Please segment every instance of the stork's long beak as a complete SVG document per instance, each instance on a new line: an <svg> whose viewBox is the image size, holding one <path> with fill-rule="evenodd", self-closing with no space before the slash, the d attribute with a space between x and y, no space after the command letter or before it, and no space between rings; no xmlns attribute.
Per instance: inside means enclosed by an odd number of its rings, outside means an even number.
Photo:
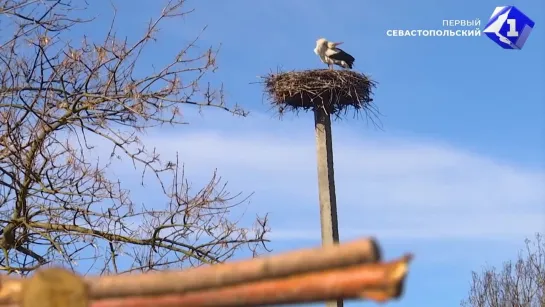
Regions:
<svg viewBox="0 0 545 307"><path fill-rule="evenodd" d="M335 47L339 45L343 44L343 42L336 42L332 44L335 46Z"/></svg>

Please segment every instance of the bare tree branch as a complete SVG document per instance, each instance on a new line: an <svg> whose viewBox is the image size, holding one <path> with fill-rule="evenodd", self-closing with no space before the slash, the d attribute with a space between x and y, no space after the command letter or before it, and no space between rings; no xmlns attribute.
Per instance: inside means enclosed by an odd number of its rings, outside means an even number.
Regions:
<svg viewBox="0 0 545 307"><path fill-rule="evenodd" d="M472 281L468 299L462 301L461 306L466 307L541 307L545 306L545 241L542 235L537 234L535 241L526 240L526 249L520 253L518 259L514 262L510 261L506 262L500 271L493 267L484 269L481 273L472 272Z"/></svg>
<svg viewBox="0 0 545 307"><path fill-rule="evenodd" d="M2 228L0 264L4 271L25 274L46 263L58 260L72 266L83 261L91 261L89 270L118 273L135 270L153 270L226 261L240 248L247 247L254 253L263 248L268 227L266 217L258 218L253 229L243 228L230 219L231 209L247 201L240 195L230 195L220 177L214 173L209 183L195 194L186 178L180 161L163 161L155 149L146 147L138 137L153 126L186 124L181 113L182 107L216 108L239 115L247 115L241 108L226 106L221 88L215 89L203 81L205 76L216 69L216 51L212 48L194 57L196 39L173 55L170 63L145 75L134 72L144 49L155 39L162 21L187 15L183 10L184 0L173 0L167 4L156 19L150 22L146 32L133 43L115 33L115 18L101 43L85 37L76 42L68 39L67 30L94 20L77 18L77 7L68 0L0 0L0 20L3 28L14 32L8 38L4 31L0 37L0 222ZM120 157L126 157L157 181L168 204L136 204L127 188L106 171ZM111 145L112 151L107 164L90 159L90 153L96 151L90 137ZM119 258L131 265L123 266ZM142 173L142 180L151 180Z"/></svg>

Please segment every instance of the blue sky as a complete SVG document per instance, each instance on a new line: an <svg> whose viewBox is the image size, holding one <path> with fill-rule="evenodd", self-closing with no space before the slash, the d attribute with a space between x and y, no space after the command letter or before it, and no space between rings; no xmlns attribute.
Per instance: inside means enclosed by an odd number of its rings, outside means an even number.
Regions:
<svg viewBox="0 0 545 307"><path fill-rule="evenodd" d="M316 38L322 37L345 42L344 49L356 57L356 70L369 74L379 82L374 100L381 113L383 131L373 128L368 122L351 119L334 123L335 166L341 239L346 240L373 235L379 239L387 259L409 251L416 254L403 300L388 304L392 306L458 306L468 291L471 272L515 257L525 238L545 229L545 87L545 37L542 26L545 22L545 2L538 0L504 3L490 0L430 1L379 0L341 1L337 6L323 0L227 1L187 1L187 8L197 10L184 19L163 24L159 40L144 57L142 72L172 55L207 25L199 45L203 49L222 44L219 60L220 70L210 78L215 82L224 82L227 100L241 105L252 112L248 118L238 118L211 110L200 115L186 109L189 126L153 131L142 138L149 144L157 146L165 156L179 152L189 177L196 185L205 183L215 168L228 180L232 191L255 192L246 213L248 222L257 213L271 213L271 247L277 252L319 245L319 226L313 122L312 115L287 116L281 122L271 113L256 78L282 66L286 70L320 68L322 64L312 52ZM388 29L442 29L442 19L481 19L483 28L495 6L514 4L537 23L522 51L505 51L485 37L387 37ZM118 32L133 37L144 30L148 19L158 14L164 1L114 1L118 9ZM157 201L139 187L128 164L123 164L114 169L120 180L133 188L133 195L148 203ZM91 13L99 16L89 35L96 36L111 15L110 6L91 5Z"/></svg>

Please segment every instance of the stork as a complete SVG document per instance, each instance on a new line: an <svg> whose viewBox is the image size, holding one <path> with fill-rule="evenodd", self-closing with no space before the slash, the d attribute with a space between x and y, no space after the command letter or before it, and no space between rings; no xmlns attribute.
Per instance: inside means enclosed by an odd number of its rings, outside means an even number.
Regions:
<svg viewBox="0 0 545 307"><path fill-rule="evenodd" d="M342 42L335 43L329 41L324 38L321 38L316 41L316 47L314 51L320 58L322 62L328 65L329 69L333 70L333 64L340 66L346 69L352 69L355 58L341 49L336 46L342 44Z"/></svg>

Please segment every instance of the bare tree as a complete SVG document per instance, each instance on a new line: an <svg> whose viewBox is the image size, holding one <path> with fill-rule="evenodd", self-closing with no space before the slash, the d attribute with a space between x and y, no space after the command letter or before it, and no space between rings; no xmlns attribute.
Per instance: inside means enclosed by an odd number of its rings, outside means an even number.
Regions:
<svg viewBox="0 0 545 307"><path fill-rule="evenodd" d="M115 33L115 17L101 41L92 41L86 37L71 41L67 31L92 21L77 17L86 4L83 0L0 0L0 21L2 25L0 41L0 185L1 269L9 273L15 272L24 275L42 265L55 262L70 266L83 262L95 273L157 270L226 261L240 248L247 248L256 254L265 245L268 228L266 217L258 217L253 228L240 227L229 214L235 206L245 202L246 198L228 193L222 180L215 173L207 185L198 191L191 190L179 161L165 161L151 148L144 146L138 135L154 127L185 124L180 109L186 105L195 108L216 108L239 115L247 115L239 108L226 106L220 88L214 89L202 79L216 69L216 50L211 48L196 56L195 41L185 46L175 54L169 64L142 75L142 67L135 73L142 51L156 39L159 24L168 19L182 17L189 12L183 10L184 0L174 0L168 3L139 39L131 43L129 39ZM132 198L129 190L105 170L121 158L143 169L142 184L154 179L165 195L157 195L158 203L145 204ZM96 150L90 139L111 145L112 150L107 163L100 163L88 155Z"/></svg>
<svg viewBox="0 0 545 307"><path fill-rule="evenodd" d="M462 301L461 306L468 307L541 307L545 306L545 241L542 235L537 234L535 241L526 240L526 249L520 253L516 262L508 261L504 265L500 272L495 267L486 268L480 273L473 272L471 285L469 296L466 300Z"/></svg>

